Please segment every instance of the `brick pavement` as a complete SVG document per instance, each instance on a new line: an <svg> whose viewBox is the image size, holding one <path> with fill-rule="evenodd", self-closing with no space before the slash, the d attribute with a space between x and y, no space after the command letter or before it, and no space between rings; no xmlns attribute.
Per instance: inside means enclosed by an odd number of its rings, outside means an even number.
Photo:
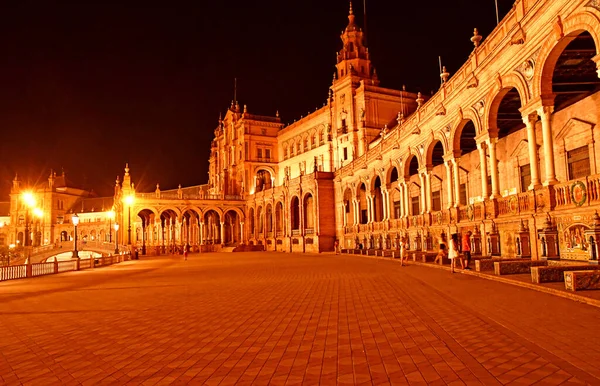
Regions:
<svg viewBox="0 0 600 386"><path fill-rule="evenodd" d="M352 385L539 384L600 384L600 342L597 331L600 309L524 288L415 265L404 267L390 261L351 256L256 253L217 254L191 255L187 262L178 257L158 257L123 263L110 267L25 280L0 283L0 383L8 385L31 384L104 384L159 385L163 384L254 385Z"/></svg>

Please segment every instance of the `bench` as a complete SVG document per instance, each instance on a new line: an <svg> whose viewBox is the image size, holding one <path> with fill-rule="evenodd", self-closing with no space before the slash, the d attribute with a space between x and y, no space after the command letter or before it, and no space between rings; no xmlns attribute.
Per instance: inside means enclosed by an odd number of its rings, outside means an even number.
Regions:
<svg viewBox="0 0 600 386"><path fill-rule="evenodd" d="M498 261L494 262L494 271L495 275L506 275L515 274L530 273L531 267L542 266L547 266L549 261L543 260L544 261L536 260L534 261L528 260L524 261Z"/></svg>
<svg viewBox="0 0 600 386"><path fill-rule="evenodd" d="M570 271L564 272L565 289L568 290L574 291L586 289L600 289L600 270L580 270L578 271Z"/></svg>
<svg viewBox="0 0 600 386"><path fill-rule="evenodd" d="M568 271L600 270L600 267L592 265L552 265L550 266L531 267L531 272L532 282L537 284L549 282L564 282L564 273Z"/></svg>
<svg viewBox="0 0 600 386"><path fill-rule="evenodd" d="M475 259L475 270L479 272L487 270L494 270L494 262L515 261L530 261L529 259L517 258L509 258L505 259L499 258L483 257L479 257L481 258Z"/></svg>

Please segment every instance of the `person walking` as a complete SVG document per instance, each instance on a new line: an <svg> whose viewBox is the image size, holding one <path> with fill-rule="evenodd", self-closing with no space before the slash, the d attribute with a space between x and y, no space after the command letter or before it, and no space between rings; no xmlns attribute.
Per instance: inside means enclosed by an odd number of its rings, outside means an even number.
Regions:
<svg viewBox="0 0 600 386"><path fill-rule="evenodd" d="M336 239L334 243L334 247L335 253L336 255L340 254L339 249L339 241Z"/></svg>
<svg viewBox="0 0 600 386"><path fill-rule="evenodd" d="M464 263L462 259L461 260L459 255L458 248L458 234L454 233L453 235L452 233L451 239L449 244L448 257L451 261L451 272L455 274L456 259L460 259L461 264L461 268L464 269Z"/></svg>
<svg viewBox="0 0 600 386"><path fill-rule="evenodd" d="M462 234L462 252L465 259L466 259L465 270L471 270L470 266L471 254L471 240L470 238L472 233L470 230Z"/></svg>
<svg viewBox="0 0 600 386"><path fill-rule="evenodd" d="M187 260L188 254L188 247L186 244L183 248L184 250L183 255L184 253L184 260Z"/></svg>
<svg viewBox="0 0 600 386"><path fill-rule="evenodd" d="M442 232L439 238L439 251L434 260L434 264L438 263L438 260L440 265L442 264L443 260L442 260L444 256L447 256L447 248L446 244L447 244L446 236L444 232Z"/></svg>
<svg viewBox="0 0 600 386"><path fill-rule="evenodd" d="M400 260L401 266L403 266L405 261L407 262L408 260L408 255L405 250L406 248L406 241L405 236L401 236L399 240L399 246L400 252L399 250L400 256Z"/></svg>

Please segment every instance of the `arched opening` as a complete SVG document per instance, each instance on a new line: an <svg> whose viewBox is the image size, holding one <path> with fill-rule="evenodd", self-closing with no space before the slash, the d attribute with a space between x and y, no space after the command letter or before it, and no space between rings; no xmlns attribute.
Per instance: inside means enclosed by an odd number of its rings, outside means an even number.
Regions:
<svg viewBox="0 0 600 386"><path fill-rule="evenodd" d="M432 168L431 173L431 207L431 211L440 211L442 207L442 203L443 177L440 177L446 175L443 170L444 166L444 148L442 142L438 140L432 144L431 150L428 154L427 164L431 165Z"/></svg>
<svg viewBox="0 0 600 386"><path fill-rule="evenodd" d="M204 215L204 220L206 232L205 242L209 244L221 244L221 222L220 215L216 211L211 209L207 211Z"/></svg>
<svg viewBox="0 0 600 386"><path fill-rule="evenodd" d="M168 209L160 213L160 242L164 253L168 247L169 252L175 252L175 248L179 243L178 239L179 233L177 221L178 217L177 213L173 209Z"/></svg>
<svg viewBox="0 0 600 386"><path fill-rule="evenodd" d="M300 212L299 201L298 197L295 196L291 199L290 206L291 222L292 230L299 230L300 228Z"/></svg>
<svg viewBox="0 0 600 386"><path fill-rule="evenodd" d="M257 172L256 177L255 193L261 192L261 191L270 189L272 186L272 178L271 173L267 170L262 169Z"/></svg>
<svg viewBox="0 0 600 386"><path fill-rule="evenodd" d="M495 99L501 98L498 107L497 105L496 119L495 123L498 131L498 139L503 138L525 127L525 125L523 121L521 112L519 110L522 106L522 102L519 94L516 88L502 90ZM493 110L490 115L494 115Z"/></svg>
<svg viewBox="0 0 600 386"><path fill-rule="evenodd" d="M373 216L375 222L379 222L383 220L383 195L381 189L381 180L378 175L375 179L372 192L373 200Z"/></svg>
<svg viewBox="0 0 600 386"><path fill-rule="evenodd" d="M144 254L146 253L146 247L148 243L149 239L149 234L151 230L148 225L154 221L154 213L149 209L143 209L138 212L132 225L133 226L135 225L136 232L136 236L135 240L136 244L141 244L142 248L141 253ZM133 216L132 219L133 222Z"/></svg>
<svg viewBox="0 0 600 386"><path fill-rule="evenodd" d="M249 231L252 239L256 237L255 220L255 213L254 208L250 208L249 210L248 221Z"/></svg>
<svg viewBox="0 0 600 386"><path fill-rule="evenodd" d="M314 233L315 222L314 205L314 200L312 194L307 194L304 199L304 227L307 234L311 234Z"/></svg>
<svg viewBox="0 0 600 386"><path fill-rule="evenodd" d="M401 196L399 188L399 173L397 167L392 167L389 173L388 179L390 183L390 189L391 189L389 198L391 202L390 204L392 213L390 213L390 218L395 219L400 218L401 208Z"/></svg>
<svg viewBox="0 0 600 386"><path fill-rule="evenodd" d="M472 120L467 120L462 122L455 134L455 145L453 150L461 155L459 170L458 176L453 176L453 178L458 178L459 185L458 202L459 205L467 205L468 200L467 174L479 164L479 157L476 151L477 149L476 138L476 128ZM488 178L488 192L491 192L491 178Z"/></svg>
<svg viewBox="0 0 600 386"><path fill-rule="evenodd" d="M368 209L366 193L366 186L362 182L357 191L357 197L359 209L359 224L367 224L369 219L368 216Z"/></svg>
<svg viewBox="0 0 600 386"><path fill-rule="evenodd" d="M229 246L237 245L239 242L239 227L240 221L239 216L237 212L233 210L228 210L224 215L224 245Z"/></svg>
<svg viewBox="0 0 600 386"><path fill-rule="evenodd" d="M278 202L275 207L275 215L276 219L275 224L275 228L276 236L282 236L283 232L283 206L281 202Z"/></svg>
<svg viewBox="0 0 600 386"><path fill-rule="evenodd" d="M355 225L354 222L354 208L351 189L347 188L344 193L344 197L343 201L344 207L344 212L345 222L346 226L350 226Z"/></svg>
<svg viewBox="0 0 600 386"><path fill-rule="evenodd" d="M265 215L266 217L267 231L269 235L269 237L272 237L273 227L273 223L272 208L271 204L268 204L266 209L266 213Z"/></svg>
<svg viewBox="0 0 600 386"><path fill-rule="evenodd" d="M263 234L264 230L264 220L263 209L260 205L257 209L256 216L257 221L258 225L258 235L259 237Z"/></svg>
<svg viewBox="0 0 600 386"><path fill-rule="evenodd" d="M595 62L591 59L597 54L594 40L589 32L585 31L579 33L575 33L565 37L557 46L555 50L562 50L561 54L555 59L555 63L548 63L548 65L553 65L552 78L552 93L556 95L554 104L556 112L566 108L586 97L600 90L600 83Z"/></svg>
<svg viewBox="0 0 600 386"><path fill-rule="evenodd" d="M413 155L410 155L410 160L407 164L407 170L408 178L411 183L409 190L409 199L410 201L409 206L412 215L416 215L421 213L421 188L422 188L420 180L418 176L419 163L417 158Z"/></svg>
<svg viewBox="0 0 600 386"><path fill-rule="evenodd" d="M70 240L69 239L69 237L66 231L63 231L60 233L61 237L61 242L66 241Z"/></svg>

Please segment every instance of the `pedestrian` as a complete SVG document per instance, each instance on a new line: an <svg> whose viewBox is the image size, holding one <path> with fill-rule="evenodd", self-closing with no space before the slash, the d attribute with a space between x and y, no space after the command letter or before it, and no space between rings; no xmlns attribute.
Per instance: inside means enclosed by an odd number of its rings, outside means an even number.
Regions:
<svg viewBox="0 0 600 386"><path fill-rule="evenodd" d="M446 252L447 247L446 245L447 243L446 236L444 232L442 232L438 240L439 244L439 250L434 260L434 264L438 263L439 260L439 264L442 264L444 255L445 256L447 256L447 250Z"/></svg>
<svg viewBox="0 0 600 386"><path fill-rule="evenodd" d="M404 236L401 236L399 240L399 246L400 260L401 266L403 266L405 250L405 240Z"/></svg>
<svg viewBox="0 0 600 386"><path fill-rule="evenodd" d="M183 248L184 252L183 251L184 256L184 260L187 260L188 254L188 247L186 244Z"/></svg>
<svg viewBox="0 0 600 386"><path fill-rule="evenodd" d="M338 254L340 254L339 251L339 241L336 239L334 243L334 248L336 256Z"/></svg>
<svg viewBox="0 0 600 386"><path fill-rule="evenodd" d="M472 233L470 230L462 234L462 252L464 256L465 260L466 258L465 270L471 270L470 266L471 254L471 240L470 238Z"/></svg>
<svg viewBox="0 0 600 386"><path fill-rule="evenodd" d="M134 252L135 260L138 260L139 258L139 254L137 246L135 249L134 247Z"/></svg>
<svg viewBox="0 0 600 386"><path fill-rule="evenodd" d="M448 253L448 257L451 261L451 272L455 274L455 270L456 260L460 259L461 264L461 268L464 269L464 263L458 252L458 234L454 233L453 233L451 237Z"/></svg>

